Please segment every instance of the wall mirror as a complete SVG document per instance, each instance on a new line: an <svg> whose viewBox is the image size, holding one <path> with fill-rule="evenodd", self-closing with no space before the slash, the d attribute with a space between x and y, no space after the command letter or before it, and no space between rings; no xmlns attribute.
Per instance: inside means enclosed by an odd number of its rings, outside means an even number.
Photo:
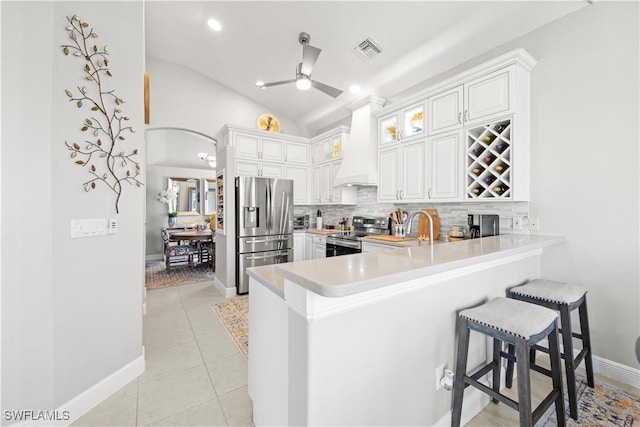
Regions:
<svg viewBox="0 0 640 427"><path fill-rule="evenodd" d="M169 188L173 188L177 195L176 206L176 210L179 216L200 216L200 202L201 198L200 191L200 180L193 178L182 178L170 177L168 181Z"/></svg>
<svg viewBox="0 0 640 427"><path fill-rule="evenodd" d="M210 216L211 214L216 212L216 179L203 179L204 205L203 216Z"/></svg>

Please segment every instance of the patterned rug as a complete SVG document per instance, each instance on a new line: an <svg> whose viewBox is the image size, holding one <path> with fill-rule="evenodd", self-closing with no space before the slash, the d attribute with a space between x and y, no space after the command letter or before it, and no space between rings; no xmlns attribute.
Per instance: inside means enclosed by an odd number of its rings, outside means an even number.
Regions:
<svg viewBox="0 0 640 427"><path fill-rule="evenodd" d="M568 413L568 402L565 395L565 406L567 410L567 426L598 426L607 427L619 426L630 427L640 425L640 396L631 394L616 387L596 381L595 388L589 388L583 375L576 373L579 381L578 390L578 407L579 423L572 419ZM552 406L535 426L551 427L557 426L555 410Z"/></svg>
<svg viewBox="0 0 640 427"><path fill-rule="evenodd" d="M211 303L212 309L219 319L232 339L245 360L248 361L248 328L249 302L247 294L227 299L221 302Z"/></svg>
<svg viewBox="0 0 640 427"><path fill-rule="evenodd" d="M154 261L145 261L145 287L148 289L156 289L189 284L214 280L215 275L210 266L206 264L199 264L193 267L186 266L172 266L167 274L164 262L160 260Z"/></svg>

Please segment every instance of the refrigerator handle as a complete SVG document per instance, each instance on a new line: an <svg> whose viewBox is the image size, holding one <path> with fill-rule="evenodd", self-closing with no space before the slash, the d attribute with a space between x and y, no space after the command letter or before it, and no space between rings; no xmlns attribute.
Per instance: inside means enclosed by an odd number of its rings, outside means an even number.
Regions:
<svg viewBox="0 0 640 427"><path fill-rule="evenodd" d="M266 203L267 207L266 212L266 226L268 231L270 232L272 227L272 216L273 208L271 200L271 182L268 182L266 186Z"/></svg>

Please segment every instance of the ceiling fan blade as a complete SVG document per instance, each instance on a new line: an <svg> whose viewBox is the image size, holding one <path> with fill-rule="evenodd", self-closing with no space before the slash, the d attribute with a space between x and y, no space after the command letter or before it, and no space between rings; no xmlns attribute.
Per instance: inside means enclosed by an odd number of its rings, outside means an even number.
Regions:
<svg viewBox="0 0 640 427"><path fill-rule="evenodd" d="M301 73L310 76L312 69L316 62L320 54L321 49L315 47L304 43L303 48L303 56L301 69Z"/></svg>
<svg viewBox="0 0 640 427"><path fill-rule="evenodd" d="M328 95L337 98L341 93L342 95L343 91L327 85L316 81L314 81L312 79L311 86L323 92Z"/></svg>
<svg viewBox="0 0 640 427"><path fill-rule="evenodd" d="M265 88L284 84L292 83L296 81L295 79L289 79L291 80L278 81L274 82L266 83L259 87Z"/></svg>

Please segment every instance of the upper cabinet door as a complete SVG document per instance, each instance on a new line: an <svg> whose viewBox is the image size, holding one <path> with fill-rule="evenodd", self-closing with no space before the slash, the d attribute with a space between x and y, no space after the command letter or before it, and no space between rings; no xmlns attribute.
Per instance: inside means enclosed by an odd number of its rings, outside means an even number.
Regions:
<svg viewBox="0 0 640 427"><path fill-rule="evenodd" d="M308 163L309 153L309 144L285 141L285 162L290 163L294 163L306 165Z"/></svg>
<svg viewBox="0 0 640 427"><path fill-rule="evenodd" d="M236 157L238 157L255 160L259 159L259 154L260 150L259 145L259 138L257 135L253 135L241 133L235 133L233 137L233 144L235 147L235 152Z"/></svg>
<svg viewBox="0 0 640 427"><path fill-rule="evenodd" d="M283 161L284 156L284 152L283 141L280 139L271 138L267 137L261 137L261 152L260 157L262 160L275 161L279 162Z"/></svg>
<svg viewBox="0 0 640 427"><path fill-rule="evenodd" d="M425 122L424 101L419 104L403 110L403 123L401 137L403 139L411 138L411 137L424 134L425 130Z"/></svg>
<svg viewBox="0 0 640 427"><path fill-rule="evenodd" d="M379 120L379 144L382 145L393 143L399 140L398 117L397 112L391 115L386 117Z"/></svg>
<svg viewBox="0 0 640 427"><path fill-rule="evenodd" d="M470 122L481 119L500 113L507 112L510 108L510 88L509 69L504 69L499 71L477 79L465 85L465 101L466 105L465 112L465 121Z"/></svg>
<svg viewBox="0 0 640 427"><path fill-rule="evenodd" d="M462 127L463 119L462 115L463 93L463 87L459 86L452 89L429 98L429 108L431 119L429 122L430 128L430 134L434 134L456 129Z"/></svg>

